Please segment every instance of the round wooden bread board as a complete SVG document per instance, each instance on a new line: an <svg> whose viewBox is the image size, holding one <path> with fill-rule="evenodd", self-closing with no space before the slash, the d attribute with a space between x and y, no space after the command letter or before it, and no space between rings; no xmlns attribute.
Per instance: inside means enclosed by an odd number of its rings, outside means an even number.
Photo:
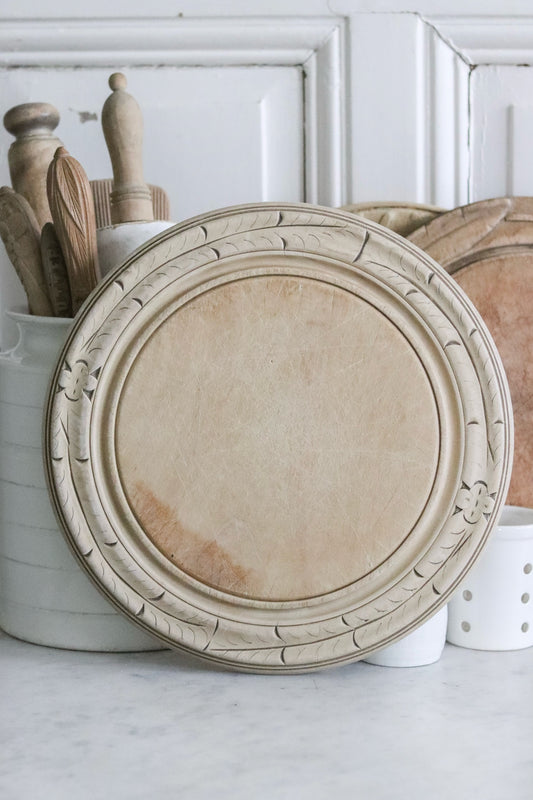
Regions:
<svg viewBox="0 0 533 800"><path fill-rule="evenodd" d="M383 202L365 202L346 205L340 208L378 223L403 236L407 236L423 225L425 225L446 211L437 206L405 202L381 201Z"/></svg>
<svg viewBox="0 0 533 800"><path fill-rule="evenodd" d="M261 204L220 210L182 223L156 237L102 283L79 313L53 376L46 416L46 466L53 504L75 554L102 591L133 620L169 644L239 670L295 673L359 659L412 631L440 608L478 555L495 521L507 488L511 459L512 421L506 382L497 353L478 314L453 280L421 251L381 226L346 213L303 204Z"/></svg>
<svg viewBox="0 0 533 800"><path fill-rule="evenodd" d="M413 233L409 238L443 266L451 274L473 302L487 325L501 356L508 379L513 405L515 433L513 470L506 503L515 506L533 508L533 327L531 320L533 305L533 197L505 197L477 202L448 212Z"/></svg>

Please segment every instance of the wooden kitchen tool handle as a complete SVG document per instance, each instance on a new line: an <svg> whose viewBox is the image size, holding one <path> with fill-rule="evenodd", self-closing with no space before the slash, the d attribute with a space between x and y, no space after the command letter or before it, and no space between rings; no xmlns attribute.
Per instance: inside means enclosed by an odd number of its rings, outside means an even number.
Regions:
<svg viewBox="0 0 533 800"><path fill-rule="evenodd" d="M127 83L125 76L121 73L113 73L109 79L109 86L113 91L104 104L102 112L102 126L112 165L114 186L111 196L111 219L113 224L154 220L151 193L143 178L142 155L143 122L140 107L134 98L125 91Z"/></svg>
<svg viewBox="0 0 533 800"><path fill-rule="evenodd" d="M56 317L68 318L73 316L72 311L72 302L68 275L68 271L61 247L53 223L46 223L41 232L41 252L43 271L51 303Z"/></svg>
<svg viewBox="0 0 533 800"><path fill-rule="evenodd" d="M28 300L28 307L31 314L43 316L53 316L53 310L48 293L42 265L40 246L40 230L34 213L26 198L9 187L0 187L0 237L4 243L8 255L17 273L26 292Z"/></svg>
<svg viewBox="0 0 533 800"><path fill-rule="evenodd" d="M110 196L113 189L113 179L94 179L90 181L94 201L97 229L112 226L111 215ZM167 192L163 188L150 184L146 184L150 190L152 199L154 220L171 220L170 203Z"/></svg>
<svg viewBox="0 0 533 800"><path fill-rule="evenodd" d="M15 191L25 197L35 214L39 229L47 222L52 221L47 197L46 182L47 170L56 150L62 143L53 132L59 121L59 112L52 104L35 102L18 105L8 110L4 117L4 127L17 139L11 144L8 154L8 159L12 186Z"/></svg>
<svg viewBox="0 0 533 800"><path fill-rule="evenodd" d="M56 233L65 260L70 288L73 314L75 314L81 305L100 280L100 274L98 262L94 205L92 194L87 176L80 163L70 155L64 147L59 147L49 168L47 185L49 201Z"/></svg>

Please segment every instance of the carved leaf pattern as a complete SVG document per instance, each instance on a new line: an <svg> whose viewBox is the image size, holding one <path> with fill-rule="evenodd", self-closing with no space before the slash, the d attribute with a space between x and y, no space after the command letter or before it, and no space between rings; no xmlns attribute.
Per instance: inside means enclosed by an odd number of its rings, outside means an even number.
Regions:
<svg viewBox="0 0 533 800"><path fill-rule="evenodd" d="M73 313L75 313L100 280L96 240L96 227L93 197L87 176L79 163L61 146L56 152L48 170L47 183L48 198L57 236L65 259L69 281Z"/></svg>
<svg viewBox="0 0 533 800"><path fill-rule="evenodd" d="M40 243L43 271L50 300L55 316L62 317L72 317L72 307L67 269L59 241L52 223L48 222L42 227Z"/></svg>
<svg viewBox="0 0 533 800"><path fill-rule="evenodd" d="M292 666L297 667L303 663L308 664L317 664L330 661L334 662L343 660L353 656L359 648L354 642L354 636L352 631L348 631L333 638L321 640L302 645L288 646L283 650L282 661L288 667Z"/></svg>
<svg viewBox="0 0 533 800"><path fill-rule="evenodd" d="M445 236L449 233L451 220L455 217L460 227L464 253L469 253L490 247L496 230L505 219L513 204L513 198L495 198L479 204L475 204L446 213L431 223L431 239L428 240L426 225L409 236L409 240L422 247L431 256L436 257L434 247L438 253L439 263L446 268L454 258L455 248L452 246L447 253L442 251L438 243Z"/></svg>
<svg viewBox="0 0 533 800"><path fill-rule="evenodd" d="M220 661L226 665L230 662L234 668L249 671L277 671L286 668L282 659L283 649L275 649L247 648L242 650L230 650L222 649L214 651L205 651L204 655L208 653L216 660Z"/></svg>

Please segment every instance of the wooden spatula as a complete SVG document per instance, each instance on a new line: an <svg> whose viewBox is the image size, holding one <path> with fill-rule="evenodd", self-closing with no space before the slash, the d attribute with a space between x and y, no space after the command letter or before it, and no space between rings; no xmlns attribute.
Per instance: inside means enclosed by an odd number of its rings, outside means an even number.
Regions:
<svg viewBox="0 0 533 800"><path fill-rule="evenodd" d="M26 292L28 300L28 306L30 313L43 316L53 316L54 312L48 294L41 260L40 243L40 231L34 212L25 198L10 187L5 186L0 189L0 234L8 255L19 277Z"/></svg>

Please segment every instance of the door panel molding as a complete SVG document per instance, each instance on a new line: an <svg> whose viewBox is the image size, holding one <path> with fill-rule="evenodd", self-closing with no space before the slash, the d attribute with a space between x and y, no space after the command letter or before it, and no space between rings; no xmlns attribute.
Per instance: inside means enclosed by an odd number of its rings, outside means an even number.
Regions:
<svg viewBox="0 0 533 800"><path fill-rule="evenodd" d="M419 113L424 122L428 153L426 183L424 195L426 202L450 208L467 203L469 199L470 167L469 137L470 117L470 79L471 69L457 51L451 47L432 24L424 23L424 59L425 91L420 94L421 107Z"/></svg>
<svg viewBox="0 0 533 800"><path fill-rule="evenodd" d="M469 66L506 64L517 65L533 65L533 16L498 16L482 15L465 17L453 16L433 16L423 18L438 31L440 35Z"/></svg>
<svg viewBox="0 0 533 800"><path fill-rule="evenodd" d="M506 194L530 194L532 186L526 153L525 142L531 130L531 113L528 102L530 96L528 71L515 68L533 66L533 15L505 16L484 15L467 17L449 16L434 16L423 19L429 26L468 71L466 98L467 108L468 164L468 202ZM456 101L460 105L461 88L455 91Z"/></svg>
<svg viewBox="0 0 533 800"><path fill-rule="evenodd" d="M199 19L51 20L5 21L0 29L0 66L7 68L39 67L44 68L78 67L86 68L107 66L111 69L144 66L301 66L304 71L306 201L332 206L341 205L346 199L346 140L344 134L346 73L343 29L346 23L342 19L322 17L282 18L265 18Z"/></svg>

